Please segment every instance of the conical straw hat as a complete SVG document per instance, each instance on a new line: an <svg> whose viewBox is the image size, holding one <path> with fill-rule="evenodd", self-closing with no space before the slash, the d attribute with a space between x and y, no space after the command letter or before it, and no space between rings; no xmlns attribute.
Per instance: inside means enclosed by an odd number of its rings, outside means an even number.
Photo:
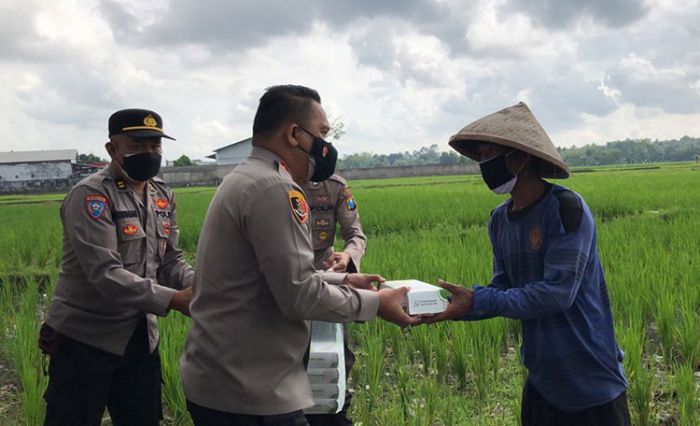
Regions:
<svg viewBox="0 0 700 426"><path fill-rule="evenodd" d="M569 170L553 143L526 104L520 101L520 103L479 119L466 126L450 138L449 145L458 152L474 160L479 161L479 156L476 150L478 142L487 142L514 148L541 159L539 168L541 177L563 179L569 177Z"/></svg>

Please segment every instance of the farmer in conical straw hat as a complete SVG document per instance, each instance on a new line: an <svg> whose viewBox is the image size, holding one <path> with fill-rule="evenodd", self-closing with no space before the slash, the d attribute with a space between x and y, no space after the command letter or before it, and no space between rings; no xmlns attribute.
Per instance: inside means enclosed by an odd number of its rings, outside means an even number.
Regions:
<svg viewBox="0 0 700 426"><path fill-rule="evenodd" d="M489 189L499 194L510 193L510 198L499 205L491 214L488 230L493 250L493 274L490 284L469 289L442 281L441 285L453 294L452 301L445 312L424 322L444 320L479 320L500 316L522 320L523 333L521 356L528 373L523 393L521 418L524 425L630 425L626 393L627 382L622 366L622 353L615 339L611 311L604 274L597 254L595 221L588 207L580 195L564 187L547 182L544 178L568 178L569 171L555 147L526 104L522 102L472 122L449 139L450 147L479 163L482 176Z"/></svg>

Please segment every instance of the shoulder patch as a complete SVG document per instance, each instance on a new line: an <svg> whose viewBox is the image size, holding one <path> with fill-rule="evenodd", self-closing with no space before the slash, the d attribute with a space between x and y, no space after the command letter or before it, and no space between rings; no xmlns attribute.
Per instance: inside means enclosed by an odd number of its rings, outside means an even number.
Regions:
<svg viewBox="0 0 700 426"><path fill-rule="evenodd" d="M86 195L85 198L85 206L88 213L91 218L96 220L103 216L106 209L108 205L108 201L106 197L101 195Z"/></svg>
<svg viewBox="0 0 700 426"><path fill-rule="evenodd" d="M288 197L291 210L296 221L300 224L305 223L308 219L309 213L309 209L308 205L304 196L301 192L294 190L290 190L288 193Z"/></svg>
<svg viewBox="0 0 700 426"><path fill-rule="evenodd" d="M580 198L572 191L564 189L566 190L553 191L555 196L559 202L559 214L566 233L577 232L581 224L583 213L583 208Z"/></svg>
<svg viewBox="0 0 700 426"><path fill-rule="evenodd" d="M346 203L346 208L351 211L355 210L357 207L356 201L355 201L351 191L348 187L345 187L342 192L341 195L344 199L345 205Z"/></svg>

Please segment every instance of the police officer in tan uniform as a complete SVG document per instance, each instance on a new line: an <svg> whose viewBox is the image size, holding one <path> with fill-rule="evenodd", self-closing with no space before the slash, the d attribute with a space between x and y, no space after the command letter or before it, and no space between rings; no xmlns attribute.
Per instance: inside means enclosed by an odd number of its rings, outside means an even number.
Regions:
<svg viewBox="0 0 700 426"><path fill-rule="evenodd" d="M359 272L360 262L366 247L366 237L362 229L356 202L346 180L337 174L333 174L330 178L321 182L308 181L305 185L304 190L308 197L311 213L311 224L314 252L314 264L317 269L326 269L331 268L335 271L344 272ZM341 252L335 252L333 248L334 238L337 224L340 225L344 247Z"/></svg>
<svg viewBox="0 0 700 426"><path fill-rule="evenodd" d="M340 322L371 319L377 316L402 325L412 324L415 320L404 313L400 305L408 289L378 291L371 283L382 280L381 276L317 271L313 263L309 208L301 186L308 180L323 181L332 175L337 155L334 147L322 139L330 127L317 92L302 86L275 86L267 90L260 100L253 127L253 149L249 157L226 176L210 204L200 236L197 254L197 268L191 307L192 323L181 362L181 373L189 410L196 425L308 425L302 410L314 405L303 357L310 337L310 319Z"/></svg>
<svg viewBox="0 0 700 426"><path fill-rule="evenodd" d="M363 231L356 202L346 180L337 174L333 174L330 178L321 182L308 181L303 187L310 205L311 217L312 241L314 249L314 264L316 268L325 270L330 269L337 272L359 272L361 259L365 252L366 244L366 237ZM353 425L347 413L351 403L352 393L347 389L344 406L341 411L335 414L323 414L307 415L307 419L312 426L337 425ZM349 335L347 327L344 327L344 344L346 380L349 376L355 361L355 356L349 346ZM340 225L341 235L344 242L343 250L339 252L334 251L334 239L337 225Z"/></svg>
<svg viewBox="0 0 700 426"><path fill-rule="evenodd" d="M174 194L161 178L156 177L161 163L161 138L173 139L163 133L161 117L153 111L138 109L116 111L109 119L109 141L105 146L112 160L110 166L84 179L74 186L64 200L60 210L64 230L62 263L54 296L40 334L40 348L51 357L49 368L49 385L44 397L47 403L45 425L99 425L106 406L114 425L157 425L161 417L161 380L156 315L165 317L172 308L187 315L194 273L179 249Z"/></svg>

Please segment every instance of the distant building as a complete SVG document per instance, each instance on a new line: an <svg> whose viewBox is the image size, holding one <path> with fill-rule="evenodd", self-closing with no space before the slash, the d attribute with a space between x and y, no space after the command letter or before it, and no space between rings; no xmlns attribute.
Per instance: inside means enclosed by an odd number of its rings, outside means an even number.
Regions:
<svg viewBox="0 0 700 426"><path fill-rule="evenodd" d="M207 156L207 158L215 159L217 165L235 165L241 162L248 157L252 150L252 138L248 138L215 150L213 155Z"/></svg>
<svg viewBox="0 0 700 426"><path fill-rule="evenodd" d="M0 152L0 192L10 192L43 189L47 190L66 189L72 185L75 165L78 153L74 148L66 150L24 151Z"/></svg>

